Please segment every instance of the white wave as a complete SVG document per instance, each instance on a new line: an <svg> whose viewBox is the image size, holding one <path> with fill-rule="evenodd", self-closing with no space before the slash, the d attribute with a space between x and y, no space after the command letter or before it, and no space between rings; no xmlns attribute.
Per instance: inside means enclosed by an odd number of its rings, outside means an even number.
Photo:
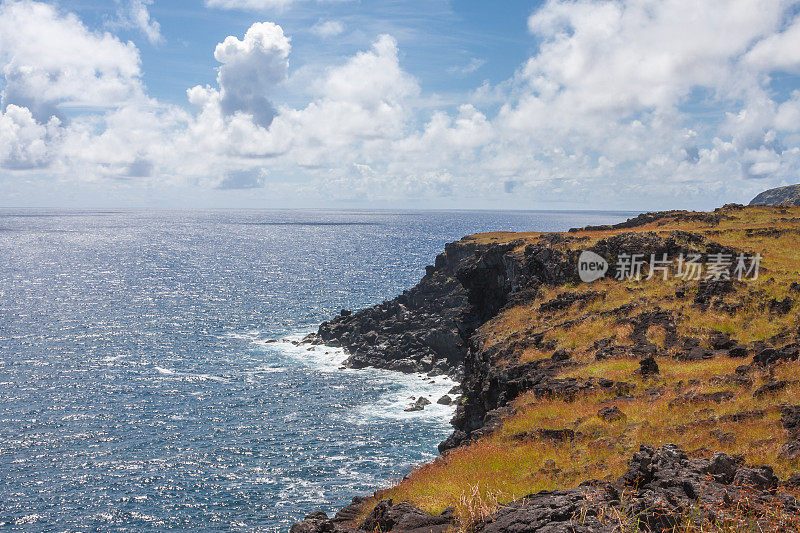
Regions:
<svg viewBox="0 0 800 533"><path fill-rule="evenodd" d="M342 367L347 355L343 349L322 345L315 345L301 342L307 333L298 333L278 340L260 340L255 343L269 349L275 350L301 364L322 372L370 372L370 377L388 389L377 401L357 408L346 417L354 424L364 424L377 419L417 419L440 423L448 424L455 411L455 405L441 405L436 402L459 383L446 376L429 377L423 374L411 374L388 370L371 368L356 370ZM410 412L405 411L419 397L426 397L431 403L422 410Z"/></svg>
<svg viewBox="0 0 800 533"><path fill-rule="evenodd" d="M285 337L279 340L266 340L256 341L256 344L279 351L282 355L290 357L294 361L322 372L338 372L346 369L342 368L343 362L347 359L347 355L343 349L320 345L313 345L301 342L306 334L300 333Z"/></svg>
<svg viewBox="0 0 800 533"><path fill-rule="evenodd" d="M455 405L441 405L436 402L446 394L455 400L455 395L448 395L449 391L459 383L446 376L439 376L432 378L419 374L407 374L384 370L375 370L378 378L391 389L383 394L375 403L358 408L349 418L353 423L364 424L375 419L384 418L400 420L409 419L415 419L448 424L455 411ZM420 411L405 412L417 399L423 397L427 399L432 403Z"/></svg>
<svg viewBox="0 0 800 533"><path fill-rule="evenodd" d="M256 367L252 371L252 373L257 374L265 374L278 373L287 371L287 368L283 366L277 366L265 364Z"/></svg>
<svg viewBox="0 0 800 533"><path fill-rule="evenodd" d="M189 381L213 381L223 383L229 383L228 379L222 377L209 374L191 373L186 373L178 372L174 370L157 366L154 366L155 370L160 374L164 376L168 376L174 379Z"/></svg>

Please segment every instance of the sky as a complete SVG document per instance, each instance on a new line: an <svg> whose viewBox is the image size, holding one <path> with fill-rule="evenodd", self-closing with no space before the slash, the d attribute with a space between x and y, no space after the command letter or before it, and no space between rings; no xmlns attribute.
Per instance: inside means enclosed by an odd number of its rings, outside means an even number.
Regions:
<svg viewBox="0 0 800 533"><path fill-rule="evenodd" d="M63 0L56 2L0 0L0 207L146 207L548 209L655 210L672 208L709 209L731 202L745 203L763 189L800 182L800 0L563 0L482 2L461 0Z"/></svg>

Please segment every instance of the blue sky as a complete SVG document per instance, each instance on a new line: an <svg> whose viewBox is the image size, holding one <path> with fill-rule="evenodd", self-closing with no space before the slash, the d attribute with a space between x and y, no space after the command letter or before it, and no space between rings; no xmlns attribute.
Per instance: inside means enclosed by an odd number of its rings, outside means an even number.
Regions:
<svg viewBox="0 0 800 533"><path fill-rule="evenodd" d="M570 0L482 2L454 0L208 0L189 3L162 0L66 1L0 0L0 206L340 207L594 209L711 208L730 201L744 202L762 189L800 181L800 21L795 1L687 0Z"/></svg>
<svg viewBox="0 0 800 533"><path fill-rule="evenodd" d="M373 1L315 2L290 8L261 10L245 9L228 10L201 6L185 7L186 2L155 2L149 8L150 15L159 22L164 41L153 45L137 29L122 29L117 32L121 38L134 41L140 49L144 68L143 77L152 95L161 100L179 105L186 105L185 89L196 84L214 84L218 64L211 55L217 44L229 35L242 36L255 21L268 20L279 24L292 39L292 55L289 68L323 68L370 46L378 35L388 33L395 37L402 52L403 68L419 79L423 91L460 101L459 95L473 90L485 81L495 84L508 80L536 47L536 41L527 30L527 18L541 2L505 0L501 9L487 2L426 0L394 1ZM103 27L114 17L114 6L88 2L60 2L61 6L81 15L87 23ZM313 32L314 25L330 21L342 23L343 31L334 39L322 38ZM303 97L287 91L280 96L290 102L303 103Z"/></svg>

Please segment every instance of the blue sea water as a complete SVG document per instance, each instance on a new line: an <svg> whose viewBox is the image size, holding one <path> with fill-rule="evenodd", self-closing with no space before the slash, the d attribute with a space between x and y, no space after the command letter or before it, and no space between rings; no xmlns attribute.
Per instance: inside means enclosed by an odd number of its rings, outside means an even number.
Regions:
<svg viewBox="0 0 800 533"><path fill-rule="evenodd" d="M84 211L0 209L0 530L19 531L283 531L310 511L340 509L350 498L390 484L436 453L436 444L449 435L452 409L434 404L421 413L402 412L412 396L423 394L435 399L453 386L450 381L371 370L338 370L344 354L332 349L309 350L279 339L298 339L342 308L357 309L381 302L414 285L446 243L467 234L491 230L563 230L574 226L621 221L630 214L602 212L399 212L377 211Z"/></svg>

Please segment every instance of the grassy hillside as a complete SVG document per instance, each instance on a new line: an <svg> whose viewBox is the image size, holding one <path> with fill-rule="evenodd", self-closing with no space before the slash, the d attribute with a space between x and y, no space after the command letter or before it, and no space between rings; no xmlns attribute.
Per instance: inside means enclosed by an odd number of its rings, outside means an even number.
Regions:
<svg viewBox="0 0 800 533"><path fill-rule="evenodd" d="M662 237L680 235L691 240L693 234L740 251L763 255L759 279L731 282L725 290L704 294L703 282L683 280L672 275L637 281L606 280L544 287L532 299L508 305L474 334L475 344L492 356L491 364L509 369L546 360L561 359L557 377L569 385L569 393L549 395L532 389L516 397L498 429L419 468L393 488L377 493L374 501L389 498L408 501L433 514L453 505L462 524L468 525L496 510L499 506L538 491L572 487L591 479L614 480L624 472L629 459L641 444L658 445L671 442L699 457L718 451L741 455L747 463L771 465L782 480L800 469L799 455L780 451L788 439L781 423L781 405L800 403L800 363L796 359L761 365L752 363L755 355L769 348L779 349L797 341L800 286L800 207L727 207L712 213L673 213L632 228L599 228L574 231L554 239L552 234L502 232L470 236L464 240L477 243L515 243L515 253L523 254L526 245L546 240L552 248L579 251L618 234L652 232ZM656 374L642 375L639 361L651 353L660 371Z"/></svg>
<svg viewBox="0 0 800 533"><path fill-rule="evenodd" d="M751 201L750 205L791 205L796 206L800 205L800 185L791 185L767 190L759 194Z"/></svg>

